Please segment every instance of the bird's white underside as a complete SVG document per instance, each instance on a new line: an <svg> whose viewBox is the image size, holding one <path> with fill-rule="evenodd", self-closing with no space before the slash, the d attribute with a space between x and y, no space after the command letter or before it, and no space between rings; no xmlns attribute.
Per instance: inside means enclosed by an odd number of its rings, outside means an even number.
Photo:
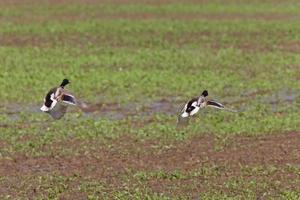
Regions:
<svg viewBox="0 0 300 200"><path fill-rule="evenodd" d="M44 112L50 111L49 110L49 108L44 105L39 109Z"/></svg>
<svg viewBox="0 0 300 200"><path fill-rule="evenodd" d="M200 107L196 106L194 110L191 111L190 116L192 116L196 114L200 109Z"/></svg>
<svg viewBox="0 0 300 200"><path fill-rule="evenodd" d="M182 118L184 118L195 115L200 109L200 107L198 106L196 101L194 102L190 105L196 108L190 112L191 113L186 112L187 107L187 103L184 107L183 112L181 115Z"/></svg>
<svg viewBox="0 0 300 200"><path fill-rule="evenodd" d="M55 97L55 93L51 94L50 98L52 101L50 108L44 105L40 108L40 110L49 114L55 119L59 119L63 117L65 114L67 110L67 106L71 105L75 105L77 104L69 101L60 101L58 102ZM75 103L76 101L75 97L69 94L67 95L71 96L74 100ZM44 101L45 103L45 100Z"/></svg>
<svg viewBox="0 0 300 200"><path fill-rule="evenodd" d="M189 114L187 112L183 112L181 115L182 119L183 118L189 117Z"/></svg>

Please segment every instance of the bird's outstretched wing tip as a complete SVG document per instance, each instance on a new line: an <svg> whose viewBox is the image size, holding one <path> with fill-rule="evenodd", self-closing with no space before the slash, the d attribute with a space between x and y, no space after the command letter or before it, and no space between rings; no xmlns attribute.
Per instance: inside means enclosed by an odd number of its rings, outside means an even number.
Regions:
<svg viewBox="0 0 300 200"><path fill-rule="evenodd" d="M207 106L208 106L220 109L224 109L225 108L224 105L216 101L212 100L208 100L207 102Z"/></svg>

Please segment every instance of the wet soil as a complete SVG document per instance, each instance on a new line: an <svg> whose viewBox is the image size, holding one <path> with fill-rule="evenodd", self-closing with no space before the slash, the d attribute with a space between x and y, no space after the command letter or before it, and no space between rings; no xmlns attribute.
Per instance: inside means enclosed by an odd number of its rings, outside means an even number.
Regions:
<svg viewBox="0 0 300 200"><path fill-rule="evenodd" d="M80 101L78 108L74 107L69 108L68 112L81 112L83 117L90 118L105 118L113 120L119 120L136 116L143 117L152 116L156 114L177 115L180 109L188 99L186 101L173 97L166 98L163 98L159 100L141 103L137 102L131 102L123 104L113 102L109 103L102 102L94 103L85 103ZM260 103L272 105L272 111L275 112L279 109L282 103L293 104L299 99L300 95L299 91L293 90L283 90L276 93L269 90L249 90L241 93L240 97L233 98L231 97L225 97L221 100L217 100L228 108L240 111L244 111L249 108L245 107L250 98L259 98ZM15 120L19 119L20 115L27 113L29 114L41 112L38 105L25 105L27 106L16 104L11 104L7 105L3 105L1 109L0 113L8 116L11 120ZM7 125L0 122L0 127L5 128Z"/></svg>

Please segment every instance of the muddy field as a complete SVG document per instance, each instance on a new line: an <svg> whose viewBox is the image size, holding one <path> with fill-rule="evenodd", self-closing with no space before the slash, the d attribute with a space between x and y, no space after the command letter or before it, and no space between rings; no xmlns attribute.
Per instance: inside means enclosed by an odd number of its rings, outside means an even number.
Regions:
<svg viewBox="0 0 300 200"><path fill-rule="evenodd" d="M296 1L248 1L230 0L225 3L217 1L127 1L88 1L66 0L60 1L15 0L0 2L0 188L0 199L199 199L300 199L300 119L299 115L300 91L300 65L299 16L300 4ZM44 96L50 88L60 83L64 77L72 81L66 88L80 100L80 106L69 108L67 114L59 121L40 111ZM223 103L227 108L234 109L236 113L206 108L202 110L186 124L176 124L179 109L190 99L198 95L205 89L209 91L209 98Z"/></svg>
<svg viewBox="0 0 300 200"><path fill-rule="evenodd" d="M65 187L59 193L61 199L84 199L88 197L77 189L85 182L101 183L103 191L99 191L99 195L107 194L112 197L117 190L123 190L134 191L136 186L149 188L152 192L165 194L171 197L186 196L195 198L203 191L217 190L224 193L231 189L231 195L238 196L243 194L248 188L254 179L260 184L266 184L268 187L254 187L254 194L259 198L266 196L274 198L278 197L277 191L283 189L299 189L299 171L295 170L299 167L300 157L300 133L290 133L267 136L252 137L233 137L228 139L229 144L216 151L215 147L218 139L210 135L192 137L183 142L177 142L159 146L159 142L152 140L138 141L130 136L125 135L112 142L109 148L93 141L70 140L53 144L52 149L60 149L62 145L67 148L74 149L88 146L77 155L67 156L56 155L55 150L51 156L44 156L30 157L23 154L16 154L1 160L0 176L5 177L1 184L1 193L10 194L13 199L17 197L23 193L33 197L41 193L46 193L53 186L44 183L40 180L47 176L60 177L67 179ZM241 185L237 188L230 188L227 184L231 181L245 181L245 185ZM83 151L89 151L88 156Z"/></svg>

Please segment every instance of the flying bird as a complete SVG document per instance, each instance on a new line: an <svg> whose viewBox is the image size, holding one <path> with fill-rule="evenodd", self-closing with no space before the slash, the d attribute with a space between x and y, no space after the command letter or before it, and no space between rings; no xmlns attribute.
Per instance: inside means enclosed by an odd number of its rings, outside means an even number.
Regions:
<svg viewBox="0 0 300 200"><path fill-rule="evenodd" d="M178 119L179 122L180 120L180 118L187 118L196 114L199 110L208 106L209 107L218 108L216 109L221 109L233 112L237 112L237 111L226 108L225 107L225 106L218 102L213 100L207 100L206 98L208 95L208 91L206 90L204 90L200 96L193 98L187 102L181 110Z"/></svg>
<svg viewBox="0 0 300 200"><path fill-rule="evenodd" d="M60 86L52 88L46 95L43 106L39 109L44 112L50 114L54 119L58 119L62 118L65 114L69 105L77 105L77 101L74 96L69 93L65 91L64 87L68 84L70 83L68 79L64 79L60 85Z"/></svg>

